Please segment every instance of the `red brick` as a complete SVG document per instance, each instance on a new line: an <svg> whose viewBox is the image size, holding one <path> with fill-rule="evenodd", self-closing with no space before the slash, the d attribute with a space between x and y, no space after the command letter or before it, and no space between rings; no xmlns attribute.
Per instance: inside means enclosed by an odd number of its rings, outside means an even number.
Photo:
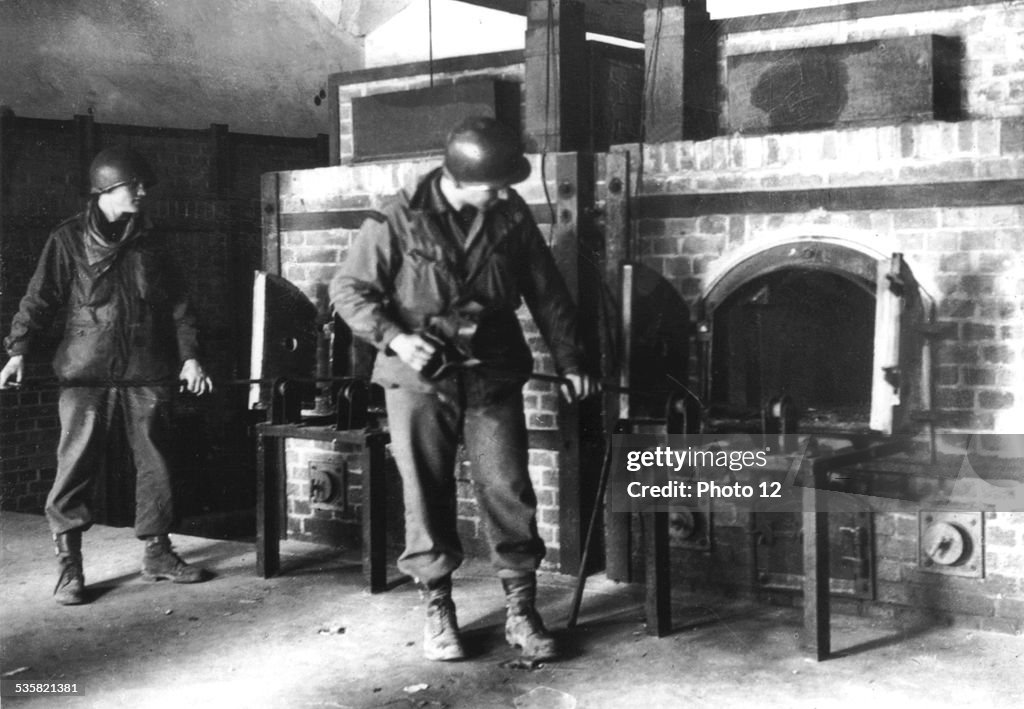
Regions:
<svg viewBox="0 0 1024 709"><path fill-rule="evenodd" d="M969 318L973 316L975 311L975 301L966 299L951 298L947 298L940 302L938 310L940 317L959 318Z"/></svg>
<svg viewBox="0 0 1024 709"><path fill-rule="evenodd" d="M714 159L711 141L702 141L694 143L694 158L696 169L701 170L710 170L713 166Z"/></svg>
<svg viewBox="0 0 1024 709"><path fill-rule="evenodd" d="M931 209L915 209L913 210L899 210L893 213L894 227L899 230L908 229L927 229L936 228L939 222L938 211Z"/></svg>
<svg viewBox="0 0 1024 709"><path fill-rule="evenodd" d="M994 370L989 369L969 368L964 368L964 375L963 384L970 386L990 386L995 384L996 379Z"/></svg>
<svg viewBox="0 0 1024 709"><path fill-rule="evenodd" d="M876 596L878 601L885 603L892 603L902 605L909 605L911 601L909 591L906 585L899 583L884 582L880 580L876 584Z"/></svg>
<svg viewBox="0 0 1024 709"><path fill-rule="evenodd" d="M935 608L959 614L974 616L993 616L995 612L995 600L982 595L969 593L953 592L944 587L949 581L948 577L938 577L933 583L910 586L910 595L914 603L924 608Z"/></svg>
<svg viewBox="0 0 1024 709"><path fill-rule="evenodd" d="M975 141L974 137L975 129L975 122L971 121L965 121L957 124L957 135L958 139L957 146L959 151L969 153L975 152Z"/></svg>
<svg viewBox="0 0 1024 709"><path fill-rule="evenodd" d="M979 348L974 345L956 343L954 344L944 344L939 350L939 362L945 364L975 364L978 360Z"/></svg>
<svg viewBox="0 0 1024 709"><path fill-rule="evenodd" d="M876 576L879 581L897 582L901 581L902 575L901 571L903 564L897 561L885 559L879 559L877 563Z"/></svg>
<svg viewBox="0 0 1024 709"><path fill-rule="evenodd" d="M666 224L664 220L648 219L640 219L638 225L638 234L641 238L664 235L666 231Z"/></svg>
<svg viewBox="0 0 1024 709"><path fill-rule="evenodd" d="M975 296L992 295L995 290L995 281L992 276L982 275L968 275L961 278L959 282L959 291L966 295Z"/></svg>
<svg viewBox="0 0 1024 709"><path fill-rule="evenodd" d="M981 348L983 358L986 362L997 363L1011 363L1015 360L1015 355L1012 349L1005 345L994 345Z"/></svg>
<svg viewBox="0 0 1024 709"><path fill-rule="evenodd" d="M928 251L945 252L956 251L958 239L957 234L952 232L940 232L930 232L926 234L926 240L925 245Z"/></svg>
<svg viewBox="0 0 1024 709"><path fill-rule="evenodd" d="M729 149L729 138L719 138L711 139L712 155L712 163L715 170L722 170L728 167L730 150Z"/></svg>
<svg viewBox="0 0 1024 709"><path fill-rule="evenodd" d="M693 259L692 269L692 273L697 274L702 274L707 273L709 265L714 263L719 258L716 256L701 255L703 256L698 256Z"/></svg>
<svg viewBox="0 0 1024 709"><path fill-rule="evenodd" d="M991 545L1010 547L1016 546L1017 542L1017 531L1009 529L1003 529L989 525L986 531L986 544Z"/></svg>
<svg viewBox="0 0 1024 709"><path fill-rule="evenodd" d="M1000 179L1012 179L1020 177L1022 173L1019 158L992 158L979 161L976 166L976 176L979 180Z"/></svg>
<svg viewBox="0 0 1024 709"><path fill-rule="evenodd" d="M877 536L891 536L895 534L895 520L892 514L884 513L880 513L875 516L875 532Z"/></svg>
<svg viewBox="0 0 1024 709"><path fill-rule="evenodd" d="M538 510L538 521L551 525L558 525L559 521L559 510L547 508Z"/></svg>
<svg viewBox="0 0 1024 709"><path fill-rule="evenodd" d="M459 518L457 521L458 536L464 540L469 539L474 539L479 535L477 522L473 520Z"/></svg>
<svg viewBox="0 0 1024 709"><path fill-rule="evenodd" d="M678 187L677 192L685 192L687 188L692 191L705 192L739 191L749 188L753 181L742 174L715 174L707 175L703 173L694 179L690 180L678 180L673 183Z"/></svg>
<svg viewBox="0 0 1024 709"><path fill-rule="evenodd" d="M1012 408L1015 398L1013 393L1007 391L993 390L979 392L978 402L980 407L984 409L995 410Z"/></svg>
<svg viewBox="0 0 1024 709"><path fill-rule="evenodd" d="M687 236L682 241L682 245L679 252L685 254L719 254L721 251L721 240L713 237L695 236Z"/></svg>
<svg viewBox="0 0 1024 709"><path fill-rule="evenodd" d="M980 432L993 430L994 426L994 416L989 413L969 411L938 411L939 425L951 428L976 431Z"/></svg>
<svg viewBox="0 0 1024 709"><path fill-rule="evenodd" d="M1001 299L992 301L983 302L979 308L978 317L984 320L991 320L1004 321L1013 319L1016 315L1020 307L1016 302L1012 300Z"/></svg>
<svg viewBox="0 0 1024 709"><path fill-rule="evenodd" d="M1013 599L1005 598L996 600L995 613L998 617L1020 620L1024 620L1024 599Z"/></svg>
<svg viewBox="0 0 1024 709"><path fill-rule="evenodd" d="M917 147L917 136L913 125L905 124L900 127L900 133L901 157L908 158L916 156Z"/></svg>
<svg viewBox="0 0 1024 709"><path fill-rule="evenodd" d="M1020 155L1024 150L1024 119L1020 118L1013 118L1002 120L1000 139L1001 143L1001 153L1005 155Z"/></svg>
<svg viewBox="0 0 1024 709"><path fill-rule="evenodd" d="M916 540L909 537L883 537L876 540L879 556L893 561L916 562L918 555Z"/></svg>
<svg viewBox="0 0 1024 709"><path fill-rule="evenodd" d="M998 233L997 248L1015 253L1024 251L1024 231L1020 230L1003 230Z"/></svg>
<svg viewBox="0 0 1024 709"><path fill-rule="evenodd" d="M991 250L997 248L998 240L998 232L991 230L980 230L963 231L958 238L958 248L964 251L968 251Z"/></svg>
<svg viewBox="0 0 1024 709"><path fill-rule="evenodd" d="M960 339L965 341L984 340L994 339L996 336L996 330L995 326L971 322L966 322L961 324L960 331Z"/></svg>
<svg viewBox="0 0 1024 709"><path fill-rule="evenodd" d="M813 189L824 185L824 178L820 175L809 175L785 173L786 174L774 174L763 177L760 181L760 186L766 190L779 189ZM860 173L856 173L844 182L877 182L881 177L878 173L867 177ZM833 183L839 180L833 179Z"/></svg>
<svg viewBox="0 0 1024 709"><path fill-rule="evenodd" d="M978 271L982 273L1002 273L1019 266L1019 254L1015 255L996 253L983 253L980 257ZM993 247L994 245L994 236L993 238Z"/></svg>
<svg viewBox="0 0 1024 709"><path fill-rule="evenodd" d="M998 573L986 572L986 577L983 582L983 587L986 593L992 596L1015 597L1020 597L1024 602L1024 579L1020 578L997 574Z"/></svg>
<svg viewBox="0 0 1024 709"><path fill-rule="evenodd" d="M728 230L728 218L720 215L713 215L699 218L697 225L697 231L702 234L715 235L725 234ZM715 239L715 247L720 247L720 241Z"/></svg>
<svg viewBox="0 0 1024 709"><path fill-rule="evenodd" d="M694 268L689 258L678 257L665 259L661 271L666 277L670 278L680 276L688 276L695 272Z"/></svg>
<svg viewBox="0 0 1024 709"><path fill-rule="evenodd" d="M729 231L729 243L732 245L742 242L746 234L746 222L744 216L735 216L729 218L728 233Z"/></svg>
<svg viewBox="0 0 1024 709"><path fill-rule="evenodd" d="M959 253L952 253L941 257L940 262L940 271L946 273L965 273L971 271L971 261L970 254L961 252Z"/></svg>
<svg viewBox="0 0 1024 709"><path fill-rule="evenodd" d="M994 120L984 120L975 122L976 130L976 154L983 155L989 155L998 154L1000 149L1000 128L1001 122Z"/></svg>
<svg viewBox="0 0 1024 709"><path fill-rule="evenodd" d="M1010 82L1009 87L1009 97L1008 95L1009 102L1014 102L1019 103L1024 101L1024 80L1016 80Z"/></svg>
<svg viewBox="0 0 1024 709"><path fill-rule="evenodd" d="M950 409L969 409L973 408L974 402L974 392L957 388L938 387L936 393L936 403L939 408Z"/></svg>
<svg viewBox="0 0 1024 709"><path fill-rule="evenodd" d="M673 256L679 253L679 241L673 237L660 237L656 238L647 238L642 243L642 247L646 245L646 248L641 250L647 254L654 255Z"/></svg>
<svg viewBox="0 0 1024 709"><path fill-rule="evenodd" d="M895 535L899 537L910 538L916 539L919 531L919 521L917 515L912 515L898 514L893 517L895 525Z"/></svg>

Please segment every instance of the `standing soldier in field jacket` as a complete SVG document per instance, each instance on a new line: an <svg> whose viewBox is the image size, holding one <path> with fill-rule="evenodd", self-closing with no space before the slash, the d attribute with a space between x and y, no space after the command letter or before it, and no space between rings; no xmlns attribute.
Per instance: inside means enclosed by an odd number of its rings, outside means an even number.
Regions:
<svg viewBox="0 0 1024 709"><path fill-rule="evenodd" d="M156 178L146 160L132 149L117 147L102 151L90 165L91 196L84 212L63 222L51 233L4 344L10 358L0 373L0 387L23 380L25 355L61 314L67 322L53 363L62 387L58 404L61 428L56 477L47 499L46 514L56 545L59 575L54 594L58 604L75 605L86 601L81 549L82 533L92 525L91 504L93 484L105 457L108 438L114 425L123 425L137 471L135 533L145 544L141 573L145 579L190 583L205 579L203 570L186 564L173 551L168 535L174 520L169 464L171 398L178 379L191 394L203 395L213 387L199 362L196 323L178 278L144 214L145 197Z"/></svg>
<svg viewBox="0 0 1024 709"><path fill-rule="evenodd" d="M531 169L516 134L491 118L469 118L449 134L443 167L425 175L412 196L400 194L384 205L378 217L366 220L331 288L332 305L356 335L378 348L373 380L384 387L392 448L402 478L405 509L405 547L398 566L424 586L428 601L423 653L430 660L456 660L464 657L452 596L451 574L463 562L463 552L456 528L456 450L461 436L468 454L480 511L492 551L492 559L506 594L506 640L532 658L552 658L557 649L535 608L536 570L546 550L535 523L537 502L528 471L528 447L521 390L532 369L532 358L515 311L525 300L550 349L556 365L580 397L588 395L593 383L581 370L573 301L526 204L510 186L527 178ZM447 377L433 376L447 357L482 361L486 367L464 368Z"/></svg>

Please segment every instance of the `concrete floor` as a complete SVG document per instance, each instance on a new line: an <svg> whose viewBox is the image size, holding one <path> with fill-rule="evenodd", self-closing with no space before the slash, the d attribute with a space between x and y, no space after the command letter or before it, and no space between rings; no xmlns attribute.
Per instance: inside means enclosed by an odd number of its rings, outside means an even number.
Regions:
<svg viewBox="0 0 1024 709"><path fill-rule="evenodd" d="M341 707L566 709L570 708L753 707L1024 707L1024 638L936 627L896 628L876 620L840 616L833 619L833 644L841 655L821 664L804 659L799 646L801 619L798 611L688 595L675 599L675 634L659 640L644 635L639 588L595 578L588 582L580 624L572 633L563 630L572 594L573 578L542 574L540 608L567 648L565 659L533 669L516 667L514 652L502 641L501 589L485 564L468 564L457 576L456 600L471 659L460 663L430 663L420 656L423 604L409 584L378 596L364 593L356 557L318 546L289 542L283 545L285 575L266 581L255 576L252 545L176 535L175 543L183 555L217 573L211 582L194 586L143 583L137 575L141 546L127 529L96 527L85 538L85 570L93 601L86 606L60 607L50 599L55 567L43 518L5 512L0 519L0 582L2 650L0 665L8 694L13 681L76 682L78 697L3 698L3 706L129 708L173 707L233 709Z"/></svg>

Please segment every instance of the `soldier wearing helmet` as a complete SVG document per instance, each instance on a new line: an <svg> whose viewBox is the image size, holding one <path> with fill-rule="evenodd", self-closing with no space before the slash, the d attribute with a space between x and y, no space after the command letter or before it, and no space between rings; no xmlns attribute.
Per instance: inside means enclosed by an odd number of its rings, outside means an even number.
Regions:
<svg viewBox="0 0 1024 709"><path fill-rule="evenodd" d="M532 357L515 311L526 302L548 345L557 367L580 397L589 395L593 384L582 368L573 301L527 206L511 186L528 178L531 166L515 133L492 118L472 117L455 126L447 140L443 165L423 177L412 195L400 194L385 204L377 217L366 221L331 286L332 305L356 335L377 347L373 379L384 387L392 448L403 482L407 539L398 566L424 586L428 599L423 655L432 660L458 660L464 657L452 595L451 573L462 563L463 553L456 527L456 489L454 472L458 442L464 440L493 562L506 593L506 639L530 658L555 657L556 647L535 608L536 572L546 548L537 531L535 495L529 475L522 389L532 370Z"/></svg>
<svg viewBox="0 0 1024 709"><path fill-rule="evenodd" d="M10 357L0 373L0 387L23 381L24 358L60 315L66 325L52 365L62 385L59 402L61 428L56 477L46 502L46 514L56 545L59 575L54 594L58 603L73 606L87 601L81 550L82 533L92 525L91 499L94 480L101 469L113 426L122 425L137 470L135 534L145 542L142 569L144 579L191 583L205 579L203 570L186 564L173 552L168 535L174 519L168 458L171 396L178 379L190 393L201 395L213 388L199 361L196 322L178 278L144 214L148 191L157 180L147 161L133 149L116 147L99 152L90 166L91 195L84 212L63 222L50 235L4 344Z"/></svg>

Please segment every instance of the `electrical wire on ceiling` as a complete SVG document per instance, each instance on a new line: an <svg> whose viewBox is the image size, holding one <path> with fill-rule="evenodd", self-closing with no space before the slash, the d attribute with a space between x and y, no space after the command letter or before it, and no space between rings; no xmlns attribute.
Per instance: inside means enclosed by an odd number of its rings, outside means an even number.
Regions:
<svg viewBox="0 0 1024 709"><path fill-rule="evenodd" d="M547 0L546 26L545 69L545 105L544 136L541 148L540 162L541 180L546 202L549 209L551 221L548 238L549 247L553 242L555 226L557 222L555 209L549 192L546 174L546 160L549 148L549 137L552 131L551 99L552 79L552 63L556 48L554 14L554 0Z"/></svg>
<svg viewBox="0 0 1024 709"><path fill-rule="evenodd" d="M433 27L432 0L428 0L428 60L429 82L430 87L434 87L434 75L433 38L434 40Z"/></svg>

